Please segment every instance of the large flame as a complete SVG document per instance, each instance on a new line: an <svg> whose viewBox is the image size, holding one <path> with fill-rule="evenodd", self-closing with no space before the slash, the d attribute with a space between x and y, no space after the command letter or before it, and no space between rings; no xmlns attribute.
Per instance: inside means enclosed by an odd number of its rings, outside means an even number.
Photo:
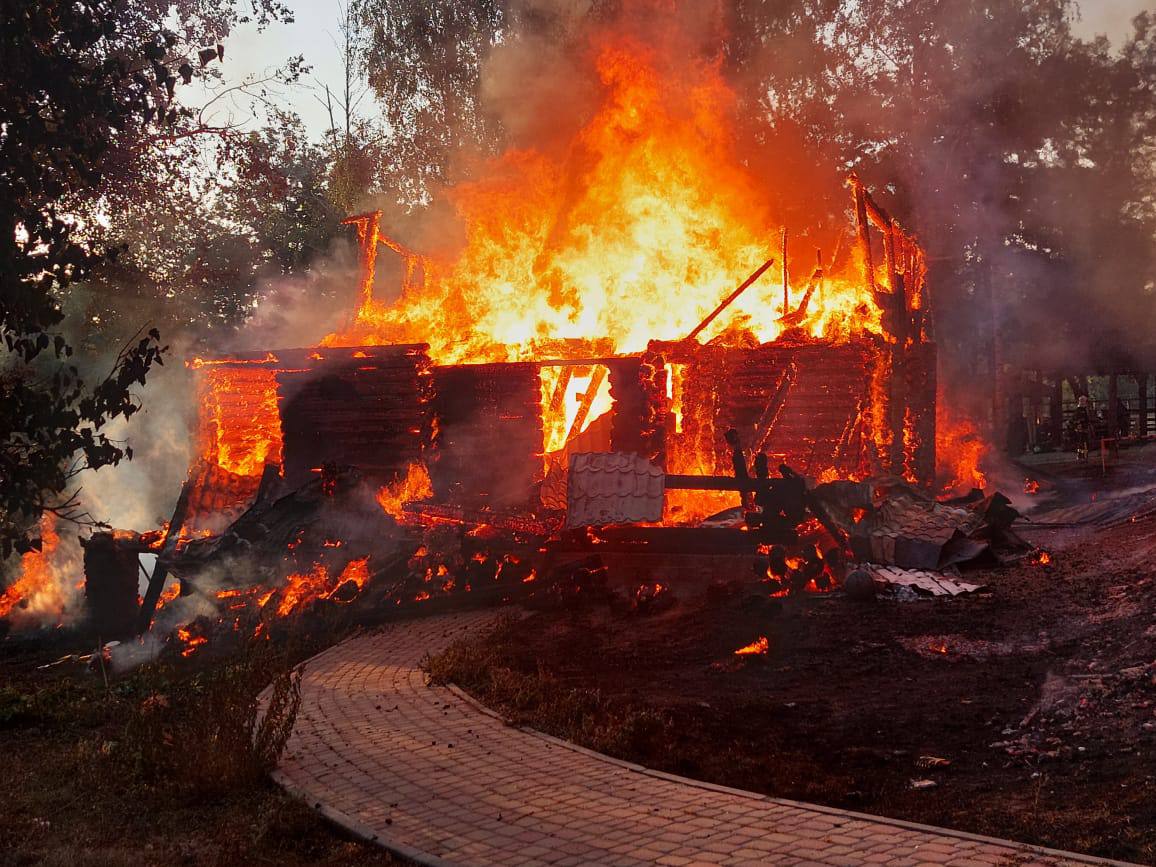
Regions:
<svg viewBox="0 0 1156 867"><path fill-rule="evenodd" d="M432 484L426 466L419 462L411 462L407 468L406 475L383 487L378 491L377 500L382 509L397 521L404 522L406 517L403 507L405 503L428 499L433 496Z"/></svg>
<svg viewBox="0 0 1156 867"><path fill-rule="evenodd" d="M68 602L64 579L53 568L53 560L60 541L56 528L56 516L46 511L41 520L40 533L43 547L38 551L30 551L21 557L20 576L0 596L0 618L11 618L18 624L25 621L43 623L55 618L60 621Z"/></svg>
<svg viewBox="0 0 1156 867"><path fill-rule="evenodd" d="M202 425L201 438L204 457L233 473L245 476L260 476L267 463L281 463L282 435L277 398L277 383L274 371L260 366L204 366L208 363L197 358L191 365L196 369L201 369L201 384L199 398L202 403Z"/></svg>
<svg viewBox="0 0 1156 867"><path fill-rule="evenodd" d="M447 194L465 231L465 246L451 255L432 255L424 261L424 281L407 280L400 298L390 305L365 293L351 328L325 339L328 344L351 345L428 341L436 363L545 358L560 340L607 338L614 353L640 352L650 340L686 337L722 299L768 258L780 255L780 222L770 208L768 191L746 166L737 149L735 96L715 63L686 58L681 82L662 74L658 48L618 35L602 39L594 53L602 103L571 142L562 150L511 150ZM844 254L840 272L815 280L806 313L795 322L812 335L844 335L851 331L880 331L879 311L865 291L861 264ZM765 343L785 330L781 267L774 267L740 297L699 338L705 340L736 326ZM798 310L813 270L814 246L791 258L789 313Z"/></svg>
<svg viewBox="0 0 1156 867"><path fill-rule="evenodd" d="M988 486L987 477L981 466L988 456L990 449L987 442L978 431L973 421L965 416L958 415L941 399L937 404L937 453L938 475L945 481L944 490L965 492L975 488L982 490Z"/></svg>

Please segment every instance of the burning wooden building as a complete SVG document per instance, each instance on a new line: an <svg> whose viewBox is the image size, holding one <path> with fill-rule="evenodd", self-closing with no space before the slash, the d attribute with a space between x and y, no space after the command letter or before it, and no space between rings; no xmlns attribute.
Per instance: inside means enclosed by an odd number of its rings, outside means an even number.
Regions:
<svg viewBox="0 0 1156 867"><path fill-rule="evenodd" d="M347 325L308 348L269 349L192 361L198 380L198 456L165 537L144 607L146 621L179 548L205 536L250 543L267 523L253 517L265 498L331 489L349 467L376 497L378 514L423 527L439 521L534 535L538 551L564 527L641 522L663 550L709 548L699 521L773 487L774 479L743 482L734 475L788 468L777 481L797 494L802 475L820 482L886 476L929 487L935 472L936 363L922 250L852 176L850 222L828 206L820 225L789 236L778 209L788 190L769 191L740 145L733 96L715 66L692 66L692 87L671 87L645 49L614 43L591 53L603 96L570 141L531 151L512 149L445 192L454 223L424 234L427 245L454 234L444 247L419 252L383 233L381 213L351 216L361 255L360 299ZM480 571L520 573L507 551L493 557L478 551L463 565L432 564L421 580L431 587L478 586ZM625 508L574 509L575 461L602 487L623 494ZM720 548L758 554L755 536L731 527L711 535ZM288 585L316 573L308 562L293 564ZM380 289L389 268L401 284ZM333 562L328 572L343 575L349 563ZM285 574L255 579L280 586ZM289 503L306 509L312 493Z"/></svg>
<svg viewBox="0 0 1156 867"><path fill-rule="evenodd" d="M556 341L550 349L570 352L512 361L447 364L432 359L428 344L321 346L306 349L266 350L193 361L199 376L201 461L192 473L188 527L207 530L249 504L268 466L291 488L302 485L328 464L355 465L372 482L386 489L415 473L429 480L421 499L473 510L534 515L565 510L565 479L571 454L611 452L641 455L668 474L730 475L732 454L722 435L733 428L748 455L767 454L772 466L784 463L818 480L891 475L930 485L935 469L935 351L930 335L922 254L915 244L854 179L851 184L859 220L856 260L864 262L860 304L865 319L879 326L816 337L806 326L821 316L827 275L819 264L794 302L776 312L782 333L768 343L724 333L703 344L698 337L739 295L731 292L703 323L682 339L652 339L640 352L600 352L608 340ZM363 246L364 286L371 287L379 240L378 214L355 218ZM665 516L672 522L703 516L685 503ZM769 262L742 286L743 290L770 268ZM362 303L373 304L369 287Z"/></svg>

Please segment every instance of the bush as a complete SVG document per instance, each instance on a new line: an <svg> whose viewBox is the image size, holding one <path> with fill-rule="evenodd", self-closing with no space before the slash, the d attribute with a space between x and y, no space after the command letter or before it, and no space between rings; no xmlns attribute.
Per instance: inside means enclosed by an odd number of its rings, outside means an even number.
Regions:
<svg viewBox="0 0 1156 867"><path fill-rule="evenodd" d="M136 760L141 777L148 783L163 783L184 795L210 799L263 784L280 759L293 727L300 705L300 669L294 671L266 651L254 650L242 659L203 673L175 694L154 693L135 705L129 716L122 755ZM269 687L262 702L261 693L266 683Z"/></svg>

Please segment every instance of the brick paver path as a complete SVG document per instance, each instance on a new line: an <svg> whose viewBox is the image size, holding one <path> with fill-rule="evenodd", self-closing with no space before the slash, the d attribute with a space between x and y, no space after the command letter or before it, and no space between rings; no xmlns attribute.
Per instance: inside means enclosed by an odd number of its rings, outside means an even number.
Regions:
<svg viewBox="0 0 1156 867"><path fill-rule="evenodd" d="M338 645L307 663L302 684L302 706L294 733L275 777L282 785L355 834L425 864L511 865L650 864L884 864L1013 865L1105 862L947 831L776 799L679 778L613 760L543 735L508 726L455 690L428 686L420 666L422 658L493 619L493 613L442 616L408 623Z"/></svg>

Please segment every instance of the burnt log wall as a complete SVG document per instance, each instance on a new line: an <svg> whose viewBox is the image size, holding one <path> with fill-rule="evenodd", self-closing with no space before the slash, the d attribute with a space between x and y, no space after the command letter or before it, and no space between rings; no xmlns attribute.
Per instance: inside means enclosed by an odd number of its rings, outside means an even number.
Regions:
<svg viewBox="0 0 1156 867"><path fill-rule="evenodd" d="M505 508L527 507L535 500L543 469L543 431L541 415L541 384L538 364L526 362L435 367L432 406L438 425L427 464L436 498L472 505Z"/></svg>
<svg viewBox="0 0 1156 867"><path fill-rule="evenodd" d="M729 427L737 429L743 447L750 451L763 439L768 455L816 478L833 472L843 478L906 471L919 481L930 482L934 469L935 350L932 344L918 344L904 351L895 376L891 346L880 340L865 338L841 342L786 339L750 349L705 346L696 348L655 342L650 353L685 366L682 390L683 433L676 436L667 431L667 454L675 456L694 454L705 456L705 466L686 468L671 462L667 470L731 474L730 457L722 436ZM923 434L918 442L908 434L912 453L904 453L904 422L912 425ZM785 389L778 412L767 414L780 388ZM898 461L893 460L891 442L898 446ZM879 443L880 433L887 434L888 444ZM887 427L879 430L877 419Z"/></svg>
<svg viewBox="0 0 1156 867"><path fill-rule="evenodd" d="M431 434L432 369L425 346L372 347L356 351L320 349L305 367L278 371L277 378L283 436L284 476L291 489L306 483L326 462L355 466L375 480L388 481L404 474L410 462L420 461Z"/></svg>

